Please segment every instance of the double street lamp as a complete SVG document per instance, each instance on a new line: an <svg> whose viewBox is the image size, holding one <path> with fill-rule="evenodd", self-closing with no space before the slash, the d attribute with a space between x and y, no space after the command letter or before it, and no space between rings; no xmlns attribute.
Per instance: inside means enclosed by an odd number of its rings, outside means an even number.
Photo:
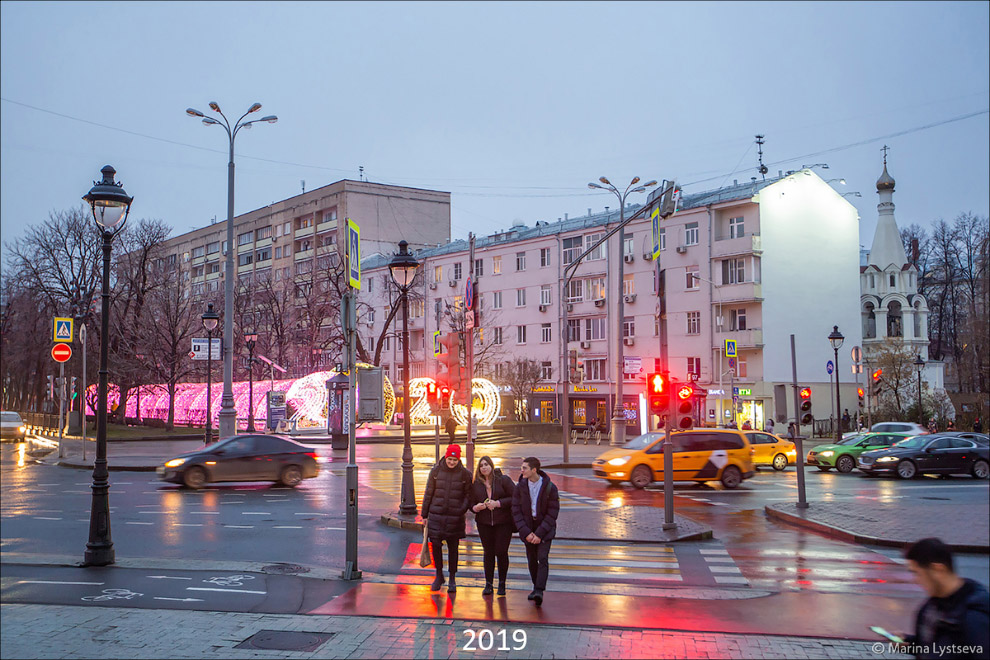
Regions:
<svg viewBox="0 0 990 660"><path fill-rule="evenodd" d="M615 378L616 387L615 402L611 424L611 445L618 446L625 444L625 435L626 421L623 400L624 366L624 262L625 246L624 217L625 201L628 194L644 192L658 182L654 180L636 187L640 180L638 176L634 177L624 192L620 192L604 175L599 180L602 185L595 183L589 183L588 188L606 190L615 194L619 201L620 213L620 227L618 235L619 253L617 274L616 323L615 343L616 349ZM568 414L567 410L562 414Z"/></svg>
<svg viewBox="0 0 990 660"><path fill-rule="evenodd" d="M919 424L924 426L924 419L922 403L922 373L925 367L925 361L919 353L913 363L917 371L918 377L918 406Z"/></svg>
<svg viewBox="0 0 990 660"><path fill-rule="evenodd" d="M262 122L273 123L277 122L277 116L269 115L255 120L243 121L246 116L261 109L261 103L254 103L232 126L216 102L209 102L209 108L219 115L222 121L206 116L200 111L190 107L185 112L190 116L200 118L205 126L218 125L224 127L228 136L229 146L227 204L227 248L225 264L225 284L223 346L233 346L234 254L235 250L234 237L234 142L239 129L250 128L254 123ZM236 412L232 388L233 374L233 351L224 351L224 384L219 417L219 429L220 437L228 437L236 434Z"/></svg>
<svg viewBox="0 0 990 660"><path fill-rule="evenodd" d="M219 316L214 309L214 304L209 302L207 311L202 314L203 327L207 330L208 339L207 362L207 386L206 409L205 442L208 445L212 443L212 394L211 390L212 384L212 344L213 332L217 327L219 320ZM227 437L222 435L221 431L221 437Z"/></svg>
<svg viewBox="0 0 990 660"><path fill-rule="evenodd" d="M836 414L836 429L835 434L836 443L840 443L842 436L842 432L841 421L842 417L840 401L839 386L839 376L840 372L838 366L838 350L842 345L845 337L839 332L836 324L828 337L834 352L834 365L836 376L835 388Z"/></svg>
<svg viewBox="0 0 990 660"><path fill-rule="evenodd" d="M121 183L114 182L115 169L108 165L101 169L103 179L96 183L83 198L90 206L94 219L101 229L103 260L101 321L96 450L96 458L94 462L89 538L82 565L89 566L104 566L114 563L115 557L110 527L109 486L107 459L108 348L110 299L109 284L110 276L111 242L124 228L133 198L126 195Z"/></svg>
<svg viewBox="0 0 990 660"><path fill-rule="evenodd" d="M258 338L257 334L252 333L245 335L245 342L249 352L248 368L249 382L249 405L247 427L247 432L255 432L253 398L253 371L254 359L253 354Z"/></svg>
<svg viewBox="0 0 990 660"><path fill-rule="evenodd" d="M401 469L401 488L399 514L404 515L416 516L417 509L413 479L413 457L411 445L410 411L409 407L410 387L408 315L408 291L414 279L419 263L408 250L408 243L403 239L399 244L399 251L388 264L393 280L400 290L402 307L403 399L403 434L404 440Z"/></svg>

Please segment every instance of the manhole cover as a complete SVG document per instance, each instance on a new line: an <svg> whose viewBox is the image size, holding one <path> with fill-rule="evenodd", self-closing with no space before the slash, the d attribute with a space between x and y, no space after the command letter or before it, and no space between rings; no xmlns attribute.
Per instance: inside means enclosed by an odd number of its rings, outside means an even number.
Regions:
<svg viewBox="0 0 990 660"><path fill-rule="evenodd" d="M310 652L314 651L324 643L333 637L337 633L317 633L294 631L261 630L233 648L238 648L272 650Z"/></svg>
<svg viewBox="0 0 990 660"><path fill-rule="evenodd" d="M265 566L260 570L267 574L278 574L289 575L310 572L309 568L294 564L284 563L278 563Z"/></svg>

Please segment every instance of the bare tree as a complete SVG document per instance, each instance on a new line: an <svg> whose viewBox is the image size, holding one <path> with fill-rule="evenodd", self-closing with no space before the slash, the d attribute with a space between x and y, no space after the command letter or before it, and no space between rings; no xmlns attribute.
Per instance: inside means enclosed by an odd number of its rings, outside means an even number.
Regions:
<svg viewBox="0 0 990 660"><path fill-rule="evenodd" d="M906 409L906 403L917 398L913 395L917 377L914 365L915 355L901 337L888 337L876 352L874 362L882 371L880 381L882 385L878 403L881 416L890 419L901 419Z"/></svg>
<svg viewBox="0 0 990 660"><path fill-rule="evenodd" d="M512 392L514 417L519 421L529 421L530 412L525 405L527 397L541 380L541 366L538 361L528 358L517 357L506 364L506 371L502 378L502 382L509 386Z"/></svg>

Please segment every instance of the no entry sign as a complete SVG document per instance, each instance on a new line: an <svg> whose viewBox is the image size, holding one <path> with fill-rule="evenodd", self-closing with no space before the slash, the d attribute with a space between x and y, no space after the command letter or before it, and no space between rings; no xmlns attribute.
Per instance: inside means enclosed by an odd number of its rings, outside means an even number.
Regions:
<svg viewBox="0 0 990 660"><path fill-rule="evenodd" d="M52 358L57 362L65 362L72 357L72 350L70 344L59 343L54 345L51 351Z"/></svg>

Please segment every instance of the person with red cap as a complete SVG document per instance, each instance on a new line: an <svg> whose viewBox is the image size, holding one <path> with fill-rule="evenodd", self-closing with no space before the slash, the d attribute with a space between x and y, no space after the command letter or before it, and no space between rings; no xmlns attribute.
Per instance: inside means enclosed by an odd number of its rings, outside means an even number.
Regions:
<svg viewBox="0 0 990 660"><path fill-rule="evenodd" d="M428 478L421 510L421 515L427 525L427 535L430 541L436 577L431 586L431 591L437 591L444 584L443 569L442 544L446 540L448 553L448 593L456 593L455 577L458 565L458 541L466 536L465 517L468 510L472 479L471 474L461 462L461 447L456 444L450 444L445 453L445 458L432 469Z"/></svg>

